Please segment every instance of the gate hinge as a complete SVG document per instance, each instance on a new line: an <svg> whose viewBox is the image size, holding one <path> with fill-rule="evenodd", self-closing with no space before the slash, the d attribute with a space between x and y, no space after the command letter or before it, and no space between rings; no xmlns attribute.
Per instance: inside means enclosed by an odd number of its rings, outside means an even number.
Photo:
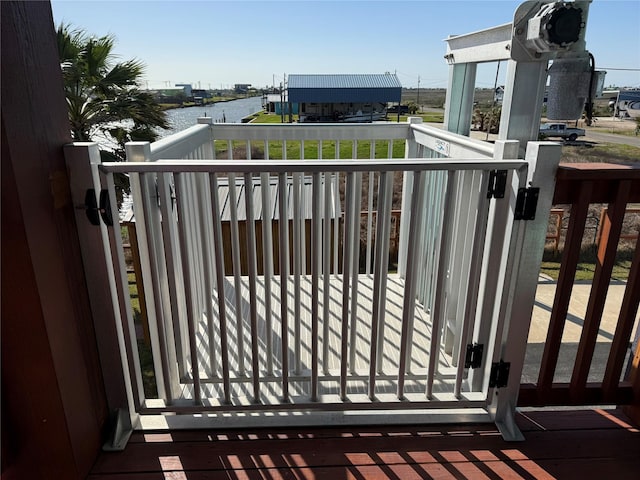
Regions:
<svg viewBox="0 0 640 480"><path fill-rule="evenodd" d="M501 388L507 386L508 382L510 366L510 362L504 362L501 360L492 364L489 381L489 388Z"/></svg>
<svg viewBox="0 0 640 480"><path fill-rule="evenodd" d="M534 220L536 212L540 188L536 187L530 187L528 188L520 188L517 195L514 220Z"/></svg>
<svg viewBox="0 0 640 480"><path fill-rule="evenodd" d="M109 197L109 192L105 189L100 191L99 206L94 189L87 189L85 196L85 200L84 207L87 218L92 225L97 226L100 224L100 219L101 217L106 226L113 226L113 220Z"/></svg>
<svg viewBox="0 0 640 480"><path fill-rule="evenodd" d="M487 194L487 198L504 198L505 194L508 171L506 170L491 170L489 173L489 180Z"/></svg>
<svg viewBox="0 0 640 480"><path fill-rule="evenodd" d="M468 344L466 349L465 364L465 368L470 368L475 369L480 367L482 362L482 357L484 346L485 345L476 343L474 344Z"/></svg>

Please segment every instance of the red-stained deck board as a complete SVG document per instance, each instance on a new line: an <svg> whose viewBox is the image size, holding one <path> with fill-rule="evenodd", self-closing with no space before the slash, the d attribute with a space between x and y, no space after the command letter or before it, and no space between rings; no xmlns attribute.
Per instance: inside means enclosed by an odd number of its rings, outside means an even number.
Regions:
<svg viewBox="0 0 640 480"><path fill-rule="evenodd" d="M640 429L636 428L618 411L533 411L519 415L518 422L525 434L526 441L517 443L504 442L492 424L398 427L311 428L220 431L187 431L143 433L135 432L125 452L100 454L88 479L99 480L203 479L208 478L253 479L323 479L338 480L438 478L505 478L604 478L601 472L611 472L608 478L637 479L640 471Z"/></svg>

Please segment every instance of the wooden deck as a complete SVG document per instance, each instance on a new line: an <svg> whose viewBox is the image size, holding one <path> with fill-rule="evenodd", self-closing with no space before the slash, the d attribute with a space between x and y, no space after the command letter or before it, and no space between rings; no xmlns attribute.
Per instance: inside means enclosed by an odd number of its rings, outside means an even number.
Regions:
<svg viewBox="0 0 640 480"><path fill-rule="evenodd" d="M444 426L379 427L233 430L211 430L134 433L125 452L100 454L88 480L218 479L321 479L344 480L386 479L403 480L428 478L447 479L591 479L631 480L640 478L640 432L619 410L521 411L516 420L527 438L524 442L506 443L492 424Z"/></svg>

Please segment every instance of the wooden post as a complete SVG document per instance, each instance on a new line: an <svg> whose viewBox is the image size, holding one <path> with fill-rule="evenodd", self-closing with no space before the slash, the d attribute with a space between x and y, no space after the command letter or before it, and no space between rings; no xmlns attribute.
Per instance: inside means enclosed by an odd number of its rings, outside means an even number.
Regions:
<svg viewBox="0 0 640 480"><path fill-rule="evenodd" d="M631 186L631 180L624 180L616 183L616 193L614 201L610 204L602 226L596 266L582 331L570 384L570 395L573 400L582 399L584 394L595 347L616 255L618 242Z"/></svg>
<svg viewBox="0 0 640 480"><path fill-rule="evenodd" d="M1 188L2 202L2 434L11 444L2 446L3 468L2 478L85 479L100 449L101 435L108 411L97 351L91 312L62 146L71 141L51 8L48 2L1 2L2 35Z"/></svg>
<svg viewBox="0 0 640 480"><path fill-rule="evenodd" d="M634 398L634 403L625 407L624 412L635 424L640 426L640 342L638 342L632 363L632 368L630 380L631 380Z"/></svg>
<svg viewBox="0 0 640 480"><path fill-rule="evenodd" d="M625 358L629 349L631 336L640 302L640 242L636 242L635 252L627 281L620 311L603 379L604 398L610 400L615 398ZM634 376L640 376L635 371ZM619 222L622 223L623 215ZM610 231L609 227L604 231ZM606 220L609 222L609 215Z"/></svg>
<svg viewBox="0 0 640 480"><path fill-rule="evenodd" d="M620 316L620 336L617 328L614 339L614 344L619 336L623 339L625 334L630 334L640 301L640 237L636 244L636 248L634 257L628 280ZM633 403L625 407L624 411L636 424L640 426L640 340L635 345L635 350L631 367L630 380L632 385L633 395ZM621 363L619 359L614 359L609 362L617 361L617 363ZM637 333L635 338L640 338ZM611 350L615 352L613 345ZM607 380L606 375L603 383Z"/></svg>
<svg viewBox="0 0 640 480"><path fill-rule="evenodd" d="M142 278L142 272L136 228L136 224L133 222L127 222L126 226L129 238L131 252L136 286L140 308L141 322L143 330L144 341L146 345L151 346L151 345L145 295Z"/></svg>

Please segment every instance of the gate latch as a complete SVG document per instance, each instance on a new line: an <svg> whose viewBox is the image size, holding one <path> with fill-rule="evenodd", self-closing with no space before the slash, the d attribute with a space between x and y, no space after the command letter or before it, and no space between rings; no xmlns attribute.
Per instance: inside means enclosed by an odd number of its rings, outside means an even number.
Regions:
<svg viewBox="0 0 640 480"><path fill-rule="evenodd" d="M101 217L106 226L113 226L113 218L110 203L108 190L102 189L100 193L99 206L96 197L95 189L87 189L85 196L84 207L86 215L90 223L95 226L99 226Z"/></svg>
<svg viewBox="0 0 640 480"><path fill-rule="evenodd" d="M515 220L534 220L535 218L539 194L540 189L537 187L530 187L528 188L520 188L517 195L515 210L514 215Z"/></svg>

